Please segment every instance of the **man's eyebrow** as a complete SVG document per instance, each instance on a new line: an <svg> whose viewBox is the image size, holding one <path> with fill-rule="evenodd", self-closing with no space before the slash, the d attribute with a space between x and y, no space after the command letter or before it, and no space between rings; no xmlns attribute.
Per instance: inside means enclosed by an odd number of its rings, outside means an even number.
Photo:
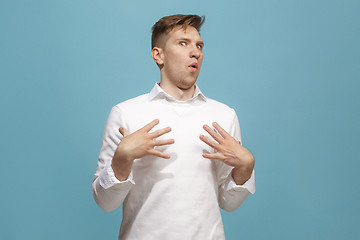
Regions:
<svg viewBox="0 0 360 240"><path fill-rule="evenodd" d="M187 41L191 41L191 39L183 37L181 37L176 40L178 41L182 40Z"/></svg>

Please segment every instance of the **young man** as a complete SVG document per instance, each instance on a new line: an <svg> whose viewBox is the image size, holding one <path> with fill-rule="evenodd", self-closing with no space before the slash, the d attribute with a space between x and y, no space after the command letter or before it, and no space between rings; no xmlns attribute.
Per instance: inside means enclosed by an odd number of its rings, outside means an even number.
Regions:
<svg viewBox="0 0 360 240"><path fill-rule="evenodd" d="M195 84L202 64L204 44L198 32L204 19L196 15L174 15L162 18L153 26L151 55L158 66L161 74L160 84L156 83L151 92L121 103L112 108L106 125L96 173L92 186L95 200L100 207L106 211L111 211L123 204L123 218L118 239L157 239L161 240L212 239L225 239L219 207L231 212L239 207L249 194L255 191L254 175L253 171L254 159L251 153L241 145L239 124L235 111L227 106L204 96Z"/></svg>

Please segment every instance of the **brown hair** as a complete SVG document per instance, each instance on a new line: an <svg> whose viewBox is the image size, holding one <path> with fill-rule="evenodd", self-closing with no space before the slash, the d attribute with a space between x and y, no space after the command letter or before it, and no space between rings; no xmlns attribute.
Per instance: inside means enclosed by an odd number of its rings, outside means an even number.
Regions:
<svg viewBox="0 0 360 240"><path fill-rule="evenodd" d="M173 28L177 26L181 26L184 30L185 29L189 26L195 27L194 28L199 32L201 27L205 20L204 16L201 17L197 15L184 15L178 14L176 15L166 16L157 21L153 26L152 29L151 48L158 47L159 47L161 37L166 34L170 32Z"/></svg>

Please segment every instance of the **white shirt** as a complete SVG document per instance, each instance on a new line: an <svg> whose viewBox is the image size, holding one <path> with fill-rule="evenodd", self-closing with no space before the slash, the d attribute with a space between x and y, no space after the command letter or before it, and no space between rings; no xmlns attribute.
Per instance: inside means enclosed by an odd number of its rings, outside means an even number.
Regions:
<svg viewBox="0 0 360 240"><path fill-rule="evenodd" d="M123 240L134 239L184 240L191 239L217 240L225 238L219 206L225 210L232 211L239 207L249 194L255 192L254 172L249 180L243 185L236 185L231 175L232 167L216 160L210 160L202 157L203 152L215 152L198 138L202 134L209 137L202 127L205 123L212 127L212 122L216 121L230 134L236 139L240 141L240 129L237 116L234 110L223 104L205 97L197 86L193 98L186 101L179 101L162 90L156 83L151 92L121 103L112 108L106 124L98 162L98 166L92 186L94 198L97 204L106 211L111 211L117 208L123 203L123 217L119 235L119 239ZM173 130L157 139L174 139L176 143L156 148L161 151L170 155L171 159L165 159L152 156L147 156L140 159L135 159L128 179L120 182L114 175L111 165L112 157L122 137L118 130L120 126L125 127L131 133L157 118L161 122L150 132L169 126Z"/></svg>

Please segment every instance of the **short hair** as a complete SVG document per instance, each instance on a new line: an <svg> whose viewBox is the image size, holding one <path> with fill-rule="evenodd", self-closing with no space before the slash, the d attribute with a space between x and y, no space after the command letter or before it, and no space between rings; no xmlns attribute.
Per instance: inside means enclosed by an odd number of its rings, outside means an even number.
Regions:
<svg viewBox="0 0 360 240"><path fill-rule="evenodd" d="M160 40L162 36L170 32L173 28L177 26L181 26L181 28L185 29L189 26L195 27L194 28L199 32L201 27L205 20L205 16L199 17L201 16L195 15L188 15L176 14L178 15L174 15L166 16L157 21L153 26L152 29L151 48L153 49L155 47L159 47Z"/></svg>

